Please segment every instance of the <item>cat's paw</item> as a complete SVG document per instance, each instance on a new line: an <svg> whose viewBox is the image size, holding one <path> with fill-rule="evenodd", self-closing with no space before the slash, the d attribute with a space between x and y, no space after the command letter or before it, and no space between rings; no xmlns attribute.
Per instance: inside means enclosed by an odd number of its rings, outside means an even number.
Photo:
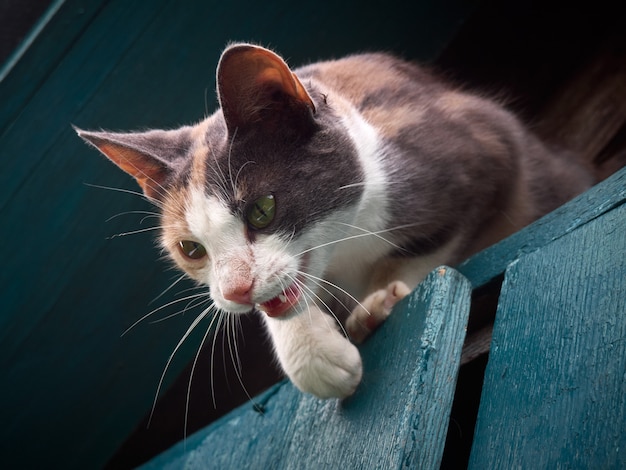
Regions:
<svg viewBox="0 0 626 470"><path fill-rule="evenodd" d="M308 310L285 318L274 318L263 315L273 340L275 352L283 369L294 385L302 391L315 395L320 398L344 398L353 394L361 380L362 374L362 362L358 349L339 330L337 323L327 314L315 306L308 306Z"/></svg>
<svg viewBox="0 0 626 470"><path fill-rule="evenodd" d="M410 293L409 287L402 281L393 281L385 288L374 292L365 298L365 300L354 309L346 321L346 329L350 337L354 342L359 343L363 342L376 329L384 322L391 312L394 305L400 300Z"/></svg>
<svg viewBox="0 0 626 470"><path fill-rule="evenodd" d="M362 378L362 363L359 350L348 340L333 329L332 333L327 332L324 341L318 344L316 348L309 350L304 360L296 364L285 364L286 372L296 387L305 392L310 393L320 398L346 398L354 393Z"/></svg>

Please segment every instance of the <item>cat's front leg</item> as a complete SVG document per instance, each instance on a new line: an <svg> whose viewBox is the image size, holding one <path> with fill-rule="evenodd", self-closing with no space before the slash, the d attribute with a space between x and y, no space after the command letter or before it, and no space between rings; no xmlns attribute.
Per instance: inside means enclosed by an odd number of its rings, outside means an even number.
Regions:
<svg viewBox="0 0 626 470"><path fill-rule="evenodd" d="M310 393L320 398L344 398L353 394L362 378L362 364L360 355L357 349L340 331L335 321L314 305L301 313L287 318L271 318L263 315L273 340L275 351L282 367L294 385L302 391Z"/></svg>
<svg viewBox="0 0 626 470"><path fill-rule="evenodd" d="M351 339L357 343L363 342L368 336L384 322L391 312L394 305L400 300L410 293L410 288L402 281L393 281L385 288L377 290L367 296L363 302L356 306L346 321L346 329Z"/></svg>

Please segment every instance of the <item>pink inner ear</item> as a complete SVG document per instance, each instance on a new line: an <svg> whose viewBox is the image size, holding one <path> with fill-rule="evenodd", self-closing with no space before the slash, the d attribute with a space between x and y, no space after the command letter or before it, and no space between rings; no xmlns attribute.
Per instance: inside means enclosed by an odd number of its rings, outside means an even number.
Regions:
<svg viewBox="0 0 626 470"><path fill-rule="evenodd" d="M261 110L271 108L270 98L266 92L267 88L275 88L292 98L291 103L297 106L305 106L314 112L315 108L313 102L305 89L283 60L278 55L264 48L247 45L232 46L225 51L218 67L218 90L223 112L229 129L243 127L260 121L259 114Z"/></svg>
<svg viewBox="0 0 626 470"><path fill-rule="evenodd" d="M121 169L135 178L146 196L153 199L160 200L163 192L161 185L165 177L166 169L151 158L139 152L129 148L109 142L93 140L98 149Z"/></svg>
<svg viewBox="0 0 626 470"><path fill-rule="evenodd" d="M256 79L256 83L261 86L269 84L274 84L279 86L284 89L288 88L290 84L285 84L282 76L278 70L271 68L263 68L257 75Z"/></svg>

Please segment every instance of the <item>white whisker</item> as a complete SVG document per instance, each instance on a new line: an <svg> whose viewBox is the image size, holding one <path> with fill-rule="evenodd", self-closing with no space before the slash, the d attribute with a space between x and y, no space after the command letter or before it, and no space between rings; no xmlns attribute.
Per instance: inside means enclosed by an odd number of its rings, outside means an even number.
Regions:
<svg viewBox="0 0 626 470"><path fill-rule="evenodd" d="M148 218L152 218L153 217L157 218L160 217L160 214L152 211L134 210L136 211L128 211L117 214L112 216L108 218L105 222L110 222L110 221L122 216L127 215L142 214L147 216L143 218L142 218L140 222L141 223Z"/></svg>
<svg viewBox="0 0 626 470"><path fill-rule="evenodd" d="M157 388L150 415L148 421L148 426L150 426L154 413L158 399L163 383L165 376L174 357L182 345L186 340L195 328L209 313L211 309L206 309L197 316L177 344L173 351L170 355L168 359L163 372L161 375Z"/></svg>
<svg viewBox="0 0 626 470"><path fill-rule="evenodd" d="M149 202L154 203L154 201L146 197L142 192L120 188L111 187L100 185L89 183L83 183L87 186L99 189L102 189L116 192L125 193L137 196Z"/></svg>
<svg viewBox="0 0 626 470"><path fill-rule="evenodd" d="M208 336L211 331L214 324L219 315L214 315L209 324L204 334L196 353L193 361L188 384L186 396L185 412L184 431L184 441L186 446L186 441L188 426L188 421L190 401L190 397L193 377L201 351L205 343ZM209 312L215 308L214 302L202 313ZM216 331L213 332L216 334Z"/></svg>
<svg viewBox="0 0 626 470"><path fill-rule="evenodd" d="M351 240L371 236L376 237L395 247L395 248L403 250L403 248L386 239L379 234L381 234L403 229L422 225L421 223L407 224L373 232L350 224L334 221L332 223L342 224L364 232L364 233L357 234L348 236L321 244L315 246L302 251L294 256L298 257L307 253L324 247L329 246Z"/></svg>
<svg viewBox="0 0 626 470"><path fill-rule="evenodd" d="M115 234L107 238L107 239L111 240L117 238L132 235L158 230L162 229L162 226L153 226L155 227L150 227L142 229L126 232Z"/></svg>
<svg viewBox="0 0 626 470"><path fill-rule="evenodd" d="M164 295L174 287L181 281L186 278L186 273L184 273L176 279L171 285L164 290L156 297L149 303L151 305Z"/></svg>
<svg viewBox="0 0 626 470"><path fill-rule="evenodd" d="M327 313L332 316L340 328L345 337L348 338L348 334L343 325L337 316L334 312L322 298L313 290L304 284L303 282L296 279L296 281L302 288L306 288L310 293L312 295L320 301L325 308ZM349 311L345 305L332 293L327 289L322 286L318 283L315 284L324 290L342 305ZM333 328L328 323L329 328Z"/></svg>
<svg viewBox="0 0 626 470"><path fill-rule="evenodd" d="M216 328L211 347L211 355L210 374L210 378L212 399L213 405L215 410L217 407L216 403L215 390L215 373L214 368L215 352L215 348L217 340L217 333L221 327L224 317L226 314L222 312L218 311L218 320Z"/></svg>
<svg viewBox="0 0 626 470"><path fill-rule="evenodd" d="M196 294L179 299L174 300L154 309L150 312L146 314L136 321L121 334L121 338L124 336L137 325L143 321L157 312L177 303L192 299L208 296L208 293L204 292L202 293Z"/></svg>
<svg viewBox="0 0 626 470"><path fill-rule="evenodd" d="M189 302L185 307L177 312L173 313L161 318L151 321L150 324L156 324L161 323L172 318L182 314L183 315L189 310L207 303L212 300L209 298L202 299L201 296L209 297L208 294L199 294L197 299L191 300Z"/></svg>
<svg viewBox="0 0 626 470"><path fill-rule="evenodd" d="M336 289L341 292L347 296L366 311L370 315L371 315L368 309L350 293L336 284L322 278L317 277L303 271L297 271L302 275L306 277L326 284Z"/></svg>
<svg viewBox="0 0 626 470"><path fill-rule="evenodd" d="M296 278L293 278L294 282L302 288L307 290L311 295L318 299L319 302L324 306L326 310L335 320L339 326L345 336L348 337L348 334L338 317L336 315L328 305L314 290L309 287L304 283ZM351 311L343 304L340 299L327 289L320 284L319 282L315 281L316 285L324 290L336 300L349 312ZM299 271L300 274L307 275L303 272Z"/></svg>

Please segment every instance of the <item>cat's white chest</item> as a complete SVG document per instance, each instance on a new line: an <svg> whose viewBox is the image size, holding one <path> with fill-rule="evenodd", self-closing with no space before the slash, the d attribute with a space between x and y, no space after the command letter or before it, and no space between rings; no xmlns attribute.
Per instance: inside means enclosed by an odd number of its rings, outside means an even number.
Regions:
<svg viewBox="0 0 626 470"><path fill-rule="evenodd" d="M353 295L357 296L366 290L373 266L381 259L396 248L392 239L392 232L388 226L388 212L390 203L388 195L388 175L384 165L384 154L385 150L378 132L355 109L344 117L344 123L355 146L363 174L363 191L359 203L351 215L350 222L335 222L335 239L340 240L334 248L328 267L328 275Z"/></svg>

